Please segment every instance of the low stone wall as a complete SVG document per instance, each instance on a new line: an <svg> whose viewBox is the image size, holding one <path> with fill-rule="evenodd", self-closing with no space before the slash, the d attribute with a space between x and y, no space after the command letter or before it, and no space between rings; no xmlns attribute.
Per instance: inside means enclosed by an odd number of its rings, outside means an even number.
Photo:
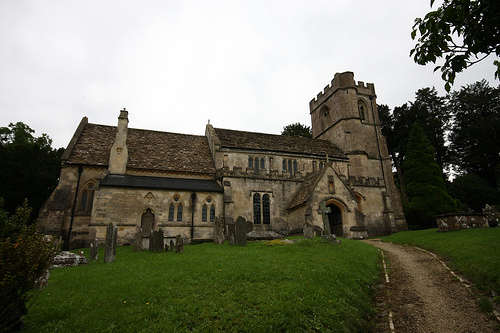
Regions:
<svg viewBox="0 0 500 333"><path fill-rule="evenodd" d="M485 214L475 213L477 214L447 214L436 216L438 231L449 231L466 229L473 228L488 228L487 215Z"/></svg>

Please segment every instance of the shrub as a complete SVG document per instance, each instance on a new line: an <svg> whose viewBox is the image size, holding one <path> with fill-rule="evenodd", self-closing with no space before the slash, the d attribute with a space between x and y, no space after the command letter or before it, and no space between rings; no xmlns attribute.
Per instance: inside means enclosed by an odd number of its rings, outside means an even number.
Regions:
<svg viewBox="0 0 500 333"><path fill-rule="evenodd" d="M36 223L29 223L30 210L25 199L24 205L17 208L15 214L10 216L4 212L0 205L0 217L1 221L0 240L0 332L18 330L22 327L21 317L27 313L26 303L31 296L29 292L35 285L36 281L41 277L46 274L54 257L58 250L53 241L47 243L44 236L36 232Z"/></svg>

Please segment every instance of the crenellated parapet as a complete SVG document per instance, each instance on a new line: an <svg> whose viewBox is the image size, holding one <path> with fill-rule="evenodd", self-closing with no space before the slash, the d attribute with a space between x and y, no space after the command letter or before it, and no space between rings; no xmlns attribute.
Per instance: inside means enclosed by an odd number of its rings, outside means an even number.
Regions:
<svg viewBox="0 0 500 333"><path fill-rule="evenodd" d="M379 177L378 178L372 177L363 177L361 176L357 177L353 176L349 176L349 184L352 186L357 186L378 187L385 187L385 183L383 178Z"/></svg>
<svg viewBox="0 0 500 333"><path fill-rule="evenodd" d="M322 92L319 92L317 96L310 101L310 113L327 99L335 92L340 89L355 89L357 93L370 96L375 96L375 89L373 83L365 83L361 81L355 82L353 72L345 72L341 73L336 73L330 84L326 86Z"/></svg>
<svg viewBox="0 0 500 333"><path fill-rule="evenodd" d="M260 170L256 172L253 168L248 168L234 167L231 169L227 167L223 167L223 177L247 178L252 179L275 180L303 181L307 176L299 172L293 173L288 172L284 171L273 170L269 171L265 170Z"/></svg>

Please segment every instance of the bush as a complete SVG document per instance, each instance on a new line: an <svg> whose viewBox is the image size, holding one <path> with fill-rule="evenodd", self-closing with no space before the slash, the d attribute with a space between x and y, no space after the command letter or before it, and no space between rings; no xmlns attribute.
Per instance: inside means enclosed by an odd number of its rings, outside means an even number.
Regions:
<svg viewBox="0 0 500 333"><path fill-rule="evenodd" d="M0 277L0 332L20 330L22 326L21 317L27 313L26 304L30 297L29 291L34 287L37 280L46 274L54 257L58 250L53 241L47 242L41 234L37 233L36 223L29 224L30 209L25 201L23 206L18 207L14 215L10 216L0 207Z"/></svg>

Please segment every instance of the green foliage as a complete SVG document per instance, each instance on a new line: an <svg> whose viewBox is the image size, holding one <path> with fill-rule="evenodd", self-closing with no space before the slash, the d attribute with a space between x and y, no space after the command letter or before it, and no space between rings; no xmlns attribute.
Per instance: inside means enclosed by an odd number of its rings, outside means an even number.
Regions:
<svg viewBox="0 0 500 333"><path fill-rule="evenodd" d="M422 65L436 62L438 58L444 58L444 65L435 67L435 71L440 69L442 73L442 79L446 82L445 89L449 92L457 74L476 63L482 60L491 53L500 56L500 2L496 0L444 0L443 4L434 11L429 12L424 18L416 18L411 36L414 40L420 35L417 43L410 53L414 58L415 63ZM500 78L500 63L496 59L493 63L496 67L495 76ZM432 8L434 0L430 0Z"/></svg>
<svg viewBox="0 0 500 333"><path fill-rule="evenodd" d="M500 88L491 88L485 80L463 87L460 91L451 93L449 100L449 108L453 115L453 127L450 135L451 149L456 159L455 163L459 172L463 174L475 174L488 182L491 187L499 189L500 187Z"/></svg>
<svg viewBox="0 0 500 333"><path fill-rule="evenodd" d="M498 191L490 186L485 180L474 174L468 174L455 178L449 187L448 192L453 198L460 200L462 205L461 209L464 211L471 209L477 212L482 212L482 208L487 204L493 205L498 203L500 199L499 196Z"/></svg>
<svg viewBox="0 0 500 333"><path fill-rule="evenodd" d="M21 122L15 124L11 123L8 127L0 127L0 197L3 197L5 201L5 210L10 213L14 213L15 209L22 204L25 198L28 198L30 204L33 208L32 219L37 215L39 210L57 184L60 171L60 158L64 149L55 150L51 148L52 141L45 133L38 137L33 136L34 130Z"/></svg>
<svg viewBox="0 0 500 333"><path fill-rule="evenodd" d="M343 240L342 245L323 244L318 240L302 240L284 246L267 246L260 242L251 242L245 247L212 244L186 245L182 254L171 253L133 252L132 247L118 247L115 263L104 264L102 260L103 248L99 249L99 260L83 266L52 270L50 284L41 294L26 319L24 332L103 332L107 331L132 332L307 332L357 332L368 331L368 316L374 311L371 305L372 288L379 280L379 254L375 248L362 242Z"/></svg>
<svg viewBox="0 0 500 333"><path fill-rule="evenodd" d="M434 152L421 127L415 123L410 134L410 139L407 148L406 157L403 166L403 170L405 181L405 185L404 190L408 199L408 209L405 215L409 224L413 226L427 228L435 226L435 220L433 216L446 213L455 212L457 209L455 201L448 195L441 171L438 165L434 159Z"/></svg>
<svg viewBox="0 0 500 333"><path fill-rule="evenodd" d="M281 131L281 135L296 137L312 138L312 131L310 127L299 123L293 123L295 124L291 124L284 127L282 133Z"/></svg>
<svg viewBox="0 0 500 333"><path fill-rule="evenodd" d="M446 232L436 232L437 229L432 229L417 231L400 232L387 237L383 237L383 241L404 244L409 244L418 246L429 250L442 256L449 261L449 265L454 269L457 269L467 279L473 283L479 288L489 293L493 291L496 295L500 293L500 247L498 246L500 237L500 228L486 228L482 229L470 229L458 231Z"/></svg>
<svg viewBox="0 0 500 333"><path fill-rule="evenodd" d="M24 205L16 210L16 213L10 216L4 212L0 215L3 219L0 225L2 226L0 244L0 331L7 329L7 326L18 320L17 315L22 314L25 304L30 297L29 292L35 285L36 280L45 274L57 252L57 248L54 243L45 241L43 235L36 233L36 224L29 224L29 217L31 209L27 205L27 200Z"/></svg>

